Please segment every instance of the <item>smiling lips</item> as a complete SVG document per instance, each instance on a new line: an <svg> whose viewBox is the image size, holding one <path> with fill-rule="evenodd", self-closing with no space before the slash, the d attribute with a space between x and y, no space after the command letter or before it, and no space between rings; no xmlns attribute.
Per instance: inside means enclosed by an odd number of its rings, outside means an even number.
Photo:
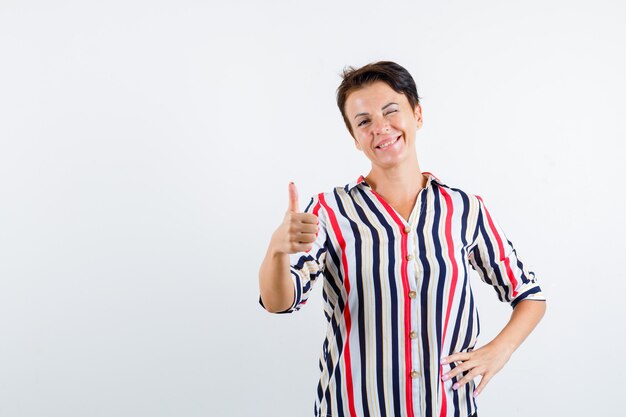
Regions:
<svg viewBox="0 0 626 417"><path fill-rule="evenodd" d="M378 149L384 149L392 145L396 142L398 141L401 136L401 134L394 139L388 140L384 142L377 146L375 147Z"/></svg>

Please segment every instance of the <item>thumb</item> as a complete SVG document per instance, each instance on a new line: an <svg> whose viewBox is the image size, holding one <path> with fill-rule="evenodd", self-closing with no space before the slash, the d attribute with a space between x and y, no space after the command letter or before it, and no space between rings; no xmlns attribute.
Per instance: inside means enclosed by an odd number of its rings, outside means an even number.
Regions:
<svg viewBox="0 0 626 417"><path fill-rule="evenodd" d="M289 206L288 210L294 212L299 212L298 194L295 183L291 182L289 184Z"/></svg>

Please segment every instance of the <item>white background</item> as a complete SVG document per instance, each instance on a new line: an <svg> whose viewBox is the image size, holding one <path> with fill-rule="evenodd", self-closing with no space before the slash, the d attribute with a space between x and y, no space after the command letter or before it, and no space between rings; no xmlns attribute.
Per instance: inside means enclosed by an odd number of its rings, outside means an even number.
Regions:
<svg viewBox="0 0 626 417"><path fill-rule="evenodd" d="M369 172L369 161L355 148L334 102L342 68L388 58L405 66L415 78L422 100L424 127L416 135L419 164L448 184L481 196L540 281L549 300L546 317L478 399L480 417L623 415L624 340L624 249L626 105L625 8L623 1L579 1L297 2L293 1L237 2L178 1L38 2L0 1L0 417L53 416L312 416L318 373L317 362L325 329L320 284L304 309L292 315L271 315L258 306L258 270L270 238L288 206L288 181L296 181L303 210L311 195L345 184ZM483 327L479 345L488 342L506 322L512 310L473 274Z"/></svg>

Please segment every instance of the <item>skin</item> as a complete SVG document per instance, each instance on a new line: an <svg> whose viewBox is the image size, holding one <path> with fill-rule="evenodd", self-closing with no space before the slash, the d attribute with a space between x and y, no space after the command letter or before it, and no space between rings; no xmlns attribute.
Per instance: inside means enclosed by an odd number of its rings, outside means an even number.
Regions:
<svg viewBox="0 0 626 417"><path fill-rule="evenodd" d="M281 312L293 304L295 295L290 271L289 254L310 250L319 230L319 220L317 216L311 213L300 212L297 189L294 183L289 183L289 203L283 221L272 235L266 254L259 270L259 291L265 307L269 312Z"/></svg>
<svg viewBox="0 0 626 417"><path fill-rule="evenodd" d="M416 132L421 128L423 123L421 106L419 105L412 109L405 95L394 91L386 83L378 81L353 92L346 98L345 111L350 119L355 145L371 162L371 170L365 178L369 185L407 220L419 192L425 185L426 179L421 173L416 154L415 144ZM376 145L388 138L400 137L400 141L385 150L377 149Z"/></svg>
<svg viewBox="0 0 626 417"><path fill-rule="evenodd" d="M364 153L373 165L365 180L396 210L407 220L414 205L418 193L425 185L425 177L421 174L415 150L416 133L422 126L422 109L418 104L413 110L405 96L394 91L385 83L377 82L353 92L347 98L345 110L350 119L356 148ZM294 290L291 280L288 254L310 249L318 231L318 220L315 215L300 212L295 184L289 184L289 204L282 223L273 234L266 255L259 272L259 282L262 299L269 312L283 311L294 302ZM525 300L517 304L508 323L491 342L471 352L457 352L442 359L442 364L455 362L457 367L442 376L442 380L447 380L464 371L470 372L452 387L456 389L478 376L483 377L473 395L478 395L509 360L512 354L535 327L545 313L546 303L542 301ZM400 141L383 152L375 147L382 141L400 136Z"/></svg>
<svg viewBox="0 0 626 417"><path fill-rule="evenodd" d="M532 331L544 315L546 308L546 301L532 300L524 300L517 304L508 323L498 335L492 341L480 348L471 352L455 353L443 358L441 363L445 364L454 362L458 365L451 371L441 376L443 381L447 380L464 371L470 371L467 375L453 385L453 389L457 389L479 375L483 377L474 392L474 396L479 395L496 373L500 371L510 358L513 353Z"/></svg>

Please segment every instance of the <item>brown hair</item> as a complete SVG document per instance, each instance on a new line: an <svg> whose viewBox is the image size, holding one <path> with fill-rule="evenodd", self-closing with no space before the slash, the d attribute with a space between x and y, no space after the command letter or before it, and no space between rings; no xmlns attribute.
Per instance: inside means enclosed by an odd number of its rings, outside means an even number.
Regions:
<svg viewBox="0 0 626 417"><path fill-rule="evenodd" d="M382 81L389 85L394 91L405 95L413 111L418 104L420 99L414 80L410 74L405 68L394 62L388 61L378 61L356 69L352 67L345 67L341 75L343 79L337 90L337 103L345 124L351 135L354 136L352 130L349 120L346 115L344 107L349 94L361 88L368 86L377 81Z"/></svg>

